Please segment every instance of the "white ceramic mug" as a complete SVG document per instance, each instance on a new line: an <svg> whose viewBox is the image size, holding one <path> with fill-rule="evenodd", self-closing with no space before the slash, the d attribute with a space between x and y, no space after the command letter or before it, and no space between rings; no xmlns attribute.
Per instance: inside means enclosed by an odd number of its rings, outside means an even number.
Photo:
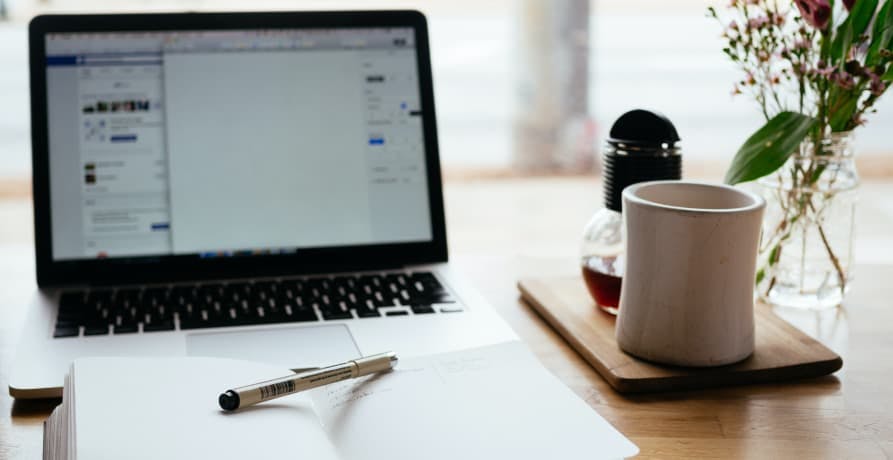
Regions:
<svg viewBox="0 0 893 460"><path fill-rule="evenodd" d="M636 184L623 190L623 211L626 227L626 266L621 289L620 305L616 328L617 343L624 351L650 361L681 366L718 366L743 360L754 352L754 287L756 260L765 201L759 196L730 186L680 181L657 181Z"/></svg>

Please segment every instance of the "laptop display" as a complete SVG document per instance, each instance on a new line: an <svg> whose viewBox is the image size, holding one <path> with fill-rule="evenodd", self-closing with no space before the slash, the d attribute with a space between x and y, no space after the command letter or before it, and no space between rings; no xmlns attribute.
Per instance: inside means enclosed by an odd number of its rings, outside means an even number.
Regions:
<svg viewBox="0 0 893 460"><path fill-rule="evenodd" d="M412 27L364 28L340 28L110 32L62 32L45 34L45 64L51 258L53 262L188 255L209 258L300 253L301 249L422 242L435 239L430 206L416 36Z"/></svg>

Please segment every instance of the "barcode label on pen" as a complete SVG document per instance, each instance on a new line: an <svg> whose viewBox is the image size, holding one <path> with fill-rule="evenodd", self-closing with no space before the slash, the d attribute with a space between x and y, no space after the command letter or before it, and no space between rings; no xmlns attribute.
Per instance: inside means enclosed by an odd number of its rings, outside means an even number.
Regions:
<svg viewBox="0 0 893 460"><path fill-rule="evenodd" d="M263 400L275 397L279 395L284 394L290 393L295 391L295 385L293 381L288 381L270 385L260 388L261 396Z"/></svg>

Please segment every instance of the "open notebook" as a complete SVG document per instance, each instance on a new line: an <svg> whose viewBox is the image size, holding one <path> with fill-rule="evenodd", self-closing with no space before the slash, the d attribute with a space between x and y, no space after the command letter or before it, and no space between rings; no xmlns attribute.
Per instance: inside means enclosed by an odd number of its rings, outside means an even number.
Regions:
<svg viewBox="0 0 893 460"><path fill-rule="evenodd" d="M75 361L66 379L62 403L45 423L44 459L191 459L195 458L238 459L290 458L359 460L364 459L622 458L635 455L638 449L545 369L520 342L511 342L487 347L401 360L394 371L323 387L225 414L217 405L217 395L225 389L284 375L289 371L253 362L208 358L91 358Z"/></svg>

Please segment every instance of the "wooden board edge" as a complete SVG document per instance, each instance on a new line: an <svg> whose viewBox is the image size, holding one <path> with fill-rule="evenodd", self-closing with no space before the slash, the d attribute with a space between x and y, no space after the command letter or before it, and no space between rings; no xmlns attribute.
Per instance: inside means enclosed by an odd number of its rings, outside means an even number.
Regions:
<svg viewBox="0 0 893 460"><path fill-rule="evenodd" d="M747 382L736 378L741 376L737 374L718 374L714 380L699 380L692 377L682 377L631 379L618 378L618 386L612 385L619 393L628 394L637 394L658 393L713 389L729 387L781 383L795 383L800 380L811 379L830 376L842 367L842 359L838 358L773 369L763 369L749 372Z"/></svg>

